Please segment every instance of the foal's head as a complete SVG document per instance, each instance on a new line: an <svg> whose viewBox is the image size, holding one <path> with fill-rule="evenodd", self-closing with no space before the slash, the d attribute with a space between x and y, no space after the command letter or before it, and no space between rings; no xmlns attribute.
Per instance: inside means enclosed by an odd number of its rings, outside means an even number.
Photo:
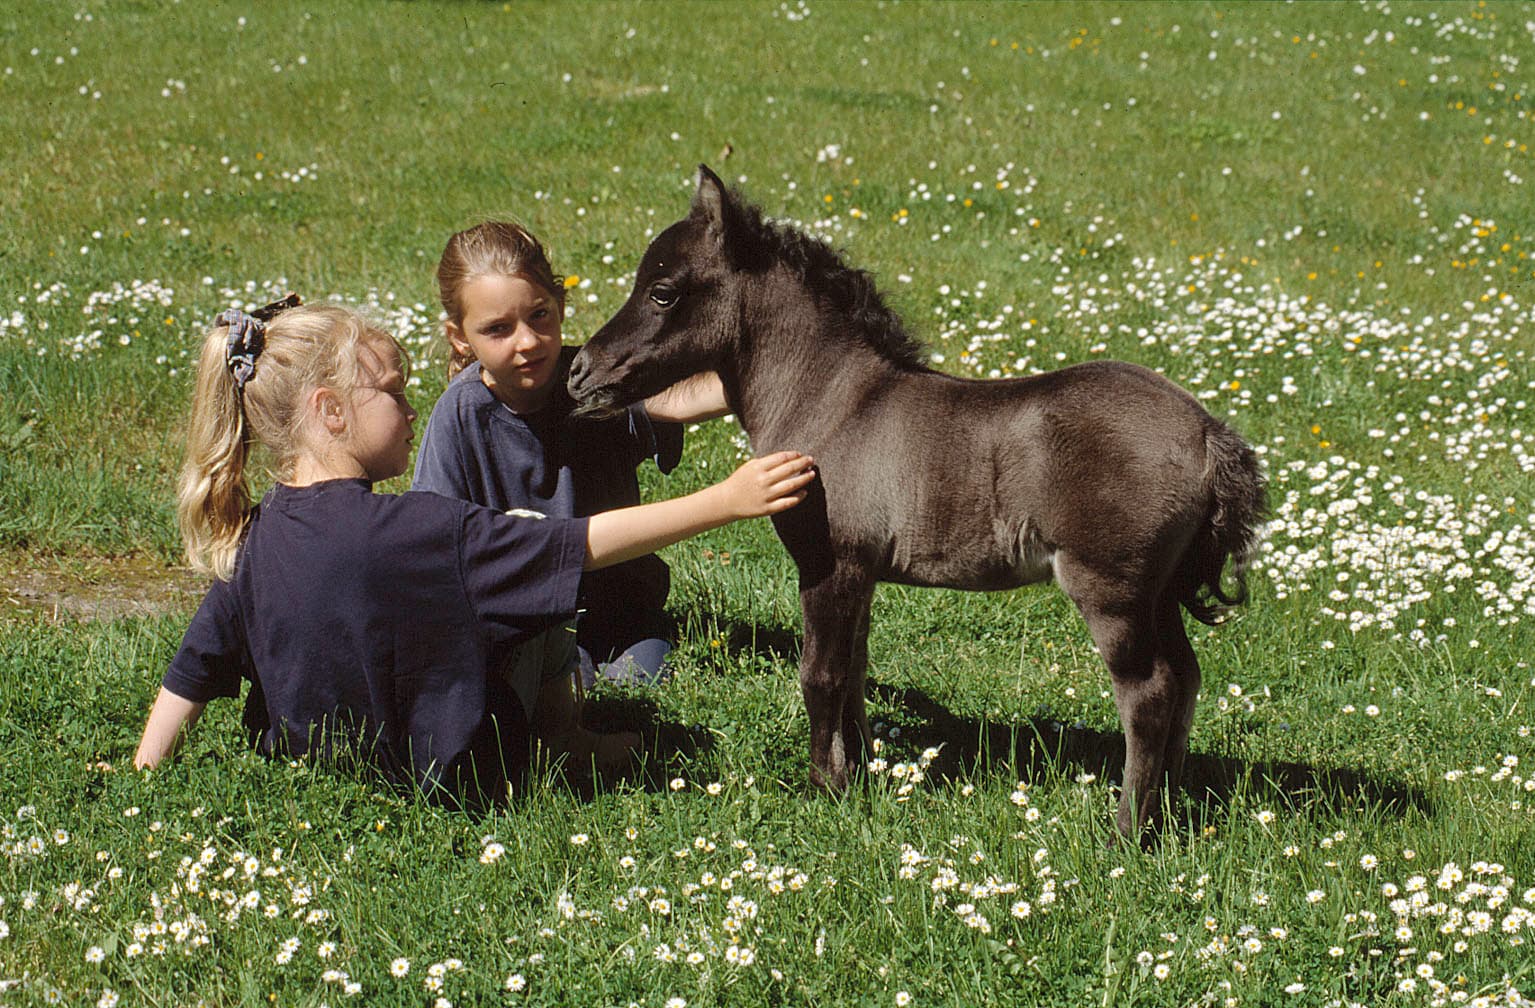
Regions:
<svg viewBox="0 0 1535 1008"><path fill-rule="evenodd" d="M723 370L752 349L744 342L770 322L780 331L811 337L838 354L854 349L869 350L904 369L923 369L925 353L884 303L869 274L845 264L834 249L788 225L765 221L758 210L730 191L708 167L702 165L689 216L660 233L642 258L632 295L577 356L570 371L569 391L587 412L598 412L645 398L698 371Z"/></svg>
<svg viewBox="0 0 1535 1008"><path fill-rule="evenodd" d="M739 271L747 265L727 237L739 229L750 209L742 206L707 167L702 167L689 216L664 230L648 247L637 270L635 286L626 302L577 355L570 370L569 391L587 412L598 412L645 398L690 375L717 367L730 353L739 334Z"/></svg>

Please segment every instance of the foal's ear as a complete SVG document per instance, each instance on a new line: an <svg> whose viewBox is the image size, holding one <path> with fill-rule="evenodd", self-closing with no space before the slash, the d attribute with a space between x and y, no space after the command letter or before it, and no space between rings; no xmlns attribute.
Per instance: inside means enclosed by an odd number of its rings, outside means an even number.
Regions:
<svg viewBox="0 0 1535 1008"><path fill-rule="evenodd" d="M727 231L727 221L729 214L729 195L721 179L705 165L699 164L697 185L691 207L691 215L705 221L711 238L723 247Z"/></svg>

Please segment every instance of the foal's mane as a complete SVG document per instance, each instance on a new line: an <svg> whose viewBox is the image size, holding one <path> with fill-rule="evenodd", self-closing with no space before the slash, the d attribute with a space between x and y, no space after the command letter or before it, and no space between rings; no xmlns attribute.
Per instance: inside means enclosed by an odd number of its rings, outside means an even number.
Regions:
<svg viewBox="0 0 1535 1008"><path fill-rule="evenodd" d="M835 312L846 318L845 334L864 343L904 369L927 370L926 351L922 344L907 332L900 317L886 305L870 273L848 265L834 248L789 224L768 221L757 207L733 194L739 214L734 223L740 225L733 238L740 238L747 261L766 263L772 260L784 264L807 288Z"/></svg>

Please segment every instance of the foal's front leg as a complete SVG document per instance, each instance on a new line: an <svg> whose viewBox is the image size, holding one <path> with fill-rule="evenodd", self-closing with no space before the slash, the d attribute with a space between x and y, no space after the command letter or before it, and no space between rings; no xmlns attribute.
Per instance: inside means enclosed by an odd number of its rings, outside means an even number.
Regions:
<svg viewBox="0 0 1535 1008"><path fill-rule="evenodd" d="M843 740L849 766L864 765L873 755L873 734L868 721L866 706L868 659L868 640L873 592L872 586L862 606L861 616L854 635L854 649L848 677L848 691L843 713Z"/></svg>
<svg viewBox="0 0 1535 1008"><path fill-rule="evenodd" d="M802 586L801 598L804 621L804 641L799 676L811 729L811 780L814 785L839 793L847 787L851 765L871 742L864 706L863 688L867 656L866 641L874 581L858 569L840 569L811 586Z"/></svg>

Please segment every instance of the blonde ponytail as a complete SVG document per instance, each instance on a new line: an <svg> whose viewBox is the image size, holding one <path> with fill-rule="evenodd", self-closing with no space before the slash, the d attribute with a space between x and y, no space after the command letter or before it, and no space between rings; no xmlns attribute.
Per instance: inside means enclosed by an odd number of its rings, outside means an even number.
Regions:
<svg viewBox="0 0 1535 1008"><path fill-rule="evenodd" d="M226 364L226 329L219 325L206 334L198 365L193 407L189 425L187 454L180 478L178 497L178 521L190 565L196 570L227 581L233 573L235 556L252 501L244 474L251 444L233 377Z"/></svg>

